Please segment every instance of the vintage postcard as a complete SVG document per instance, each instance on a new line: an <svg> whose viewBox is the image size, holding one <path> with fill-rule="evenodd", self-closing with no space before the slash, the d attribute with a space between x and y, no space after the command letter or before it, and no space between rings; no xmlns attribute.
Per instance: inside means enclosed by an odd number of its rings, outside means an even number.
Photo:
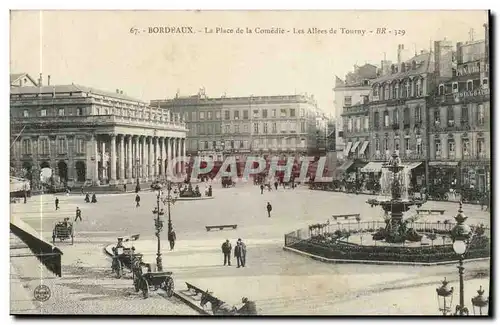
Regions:
<svg viewBox="0 0 500 325"><path fill-rule="evenodd" d="M399 315L490 316L491 192L490 27L488 11L83 11L15 10L10 12L10 308L12 315L259 315Z"/></svg>

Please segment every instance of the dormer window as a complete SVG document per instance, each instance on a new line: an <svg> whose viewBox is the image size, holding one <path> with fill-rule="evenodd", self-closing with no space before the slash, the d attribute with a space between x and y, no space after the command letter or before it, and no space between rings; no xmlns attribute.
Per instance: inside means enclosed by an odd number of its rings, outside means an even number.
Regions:
<svg viewBox="0 0 500 325"><path fill-rule="evenodd" d="M401 66L401 72L405 72L406 70L406 68L405 63L402 63Z"/></svg>
<svg viewBox="0 0 500 325"><path fill-rule="evenodd" d="M379 87L377 84L374 88L373 86L373 96L377 97L378 95L379 97Z"/></svg>
<svg viewBox="0 0 500 325"><path fill-rule="evenodd" d="M395 82L393 86L392 98L397 99L398 97L398 93L399 87L397 82Z"/></svg>
<svg viewBox="0 0 500 325"><path fill-rule="evenodd" d="M414 70L416 69L416 62L414 59L411 64L411 69Z"/></svg>
<svg viewBox="0 0 500 325"><path fill-rule="evenodd" d="M363 80L363 85L366 86L370 85L369 84L369 81L366 79Z"/></svg>
<svg viewBox="0 0 500 325"><path fill-rule="evenodd" d="M453 82L452 85L452 93L457 93L458 91L458 84L457 82Z"/></svg>
<svg viewBox="0 0 500 325"><path fill-rule="evenodd" d="M416 82L415 87L415 95L416 97L420 97L422 94L422 88L421 81L419 78Z"/></svg>
<svg viewBox="0 0 500 325"><path fill-rule="evenodd" d="M439 86L439 95L444 95L444 86L445 85L441 84Z"/></svg>

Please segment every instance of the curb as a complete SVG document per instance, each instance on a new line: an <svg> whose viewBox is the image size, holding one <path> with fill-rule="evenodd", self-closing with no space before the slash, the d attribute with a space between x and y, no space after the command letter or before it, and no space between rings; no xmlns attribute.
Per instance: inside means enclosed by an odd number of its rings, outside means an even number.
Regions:
<svg viewBox="0 0 500 325"><path fill-rule="evenodd" d="M177 298L194 310L198 312L202 315L210 315L209 313L200 306L197 305L184 296L182 293L178 293L175 289L172 296ZM109 257L113 257L113 254L108 251L108 248L112 246L114 244L108 244L103 248L103 252Z"/></svg>
<svg viewBox="0 0 500 325"><path fill-rule="evenodd" d="M350 264L348 263L357 264L385 265L398 265L421 266L433 266L454 264L458 263L458 260L431 263L417 262L403 262L391 261L369 260L359 260L337 259L331 259L301 251L300 250L284 246L283 250L291 252L300 255L312 258L312 259L327 263ZM469 259L463 261L465 262L469 262L489 260L491 258L488 257L484 258Z"/></svg>
<svg viewBox="0 0 500 325"><path fill-rule="evenodd" d="M213 196L211 197L197 197L193 198L189 197L182 197L184 198L179 197L175 200L178 201L187 201L208 200L216 198Z"/></svg>

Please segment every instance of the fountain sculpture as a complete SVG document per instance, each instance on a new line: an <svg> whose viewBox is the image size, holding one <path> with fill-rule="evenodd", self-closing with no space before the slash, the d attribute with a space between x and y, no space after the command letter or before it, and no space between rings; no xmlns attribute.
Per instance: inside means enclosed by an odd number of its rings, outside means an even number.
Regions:
<svg viewBox="0 0 500 325"><path fill-rule="evenodd" d="M389 198L371 199L367 201L372 207L377 206L381 206L384 211L391 217L386 220L386 228L373 235L375 240L384 240L389 243L400 243L412 237L419 236L411 229L407 229L403 217L403 213L409 210L411 206L416 205L420 207L424 202L421 199L408 198L408 175L402 172L406 167L402 165L400 157L395 152L389 161L382 168L388 170L391 181L387 181L387 179L382 177L381 183L387 183L390 190L387 194L391 194ZM384 184L381 184L382 190L384 190Z"/></svg>

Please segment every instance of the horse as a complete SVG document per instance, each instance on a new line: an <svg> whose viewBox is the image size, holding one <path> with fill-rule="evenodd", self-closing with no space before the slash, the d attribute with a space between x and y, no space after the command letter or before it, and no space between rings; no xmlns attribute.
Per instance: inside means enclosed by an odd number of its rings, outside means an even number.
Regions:
<svg viewBox="0 0 500 325"><path fill-rule="evenodd" d="M207 289L207 291L203 293L201 299L200 303L201 307L204 307L209 301L211 306L213 316L214 315L237 315L237 308L233 306L233 307L230 306L226 303L217 298L213 297L209 291Z"/></svg>

